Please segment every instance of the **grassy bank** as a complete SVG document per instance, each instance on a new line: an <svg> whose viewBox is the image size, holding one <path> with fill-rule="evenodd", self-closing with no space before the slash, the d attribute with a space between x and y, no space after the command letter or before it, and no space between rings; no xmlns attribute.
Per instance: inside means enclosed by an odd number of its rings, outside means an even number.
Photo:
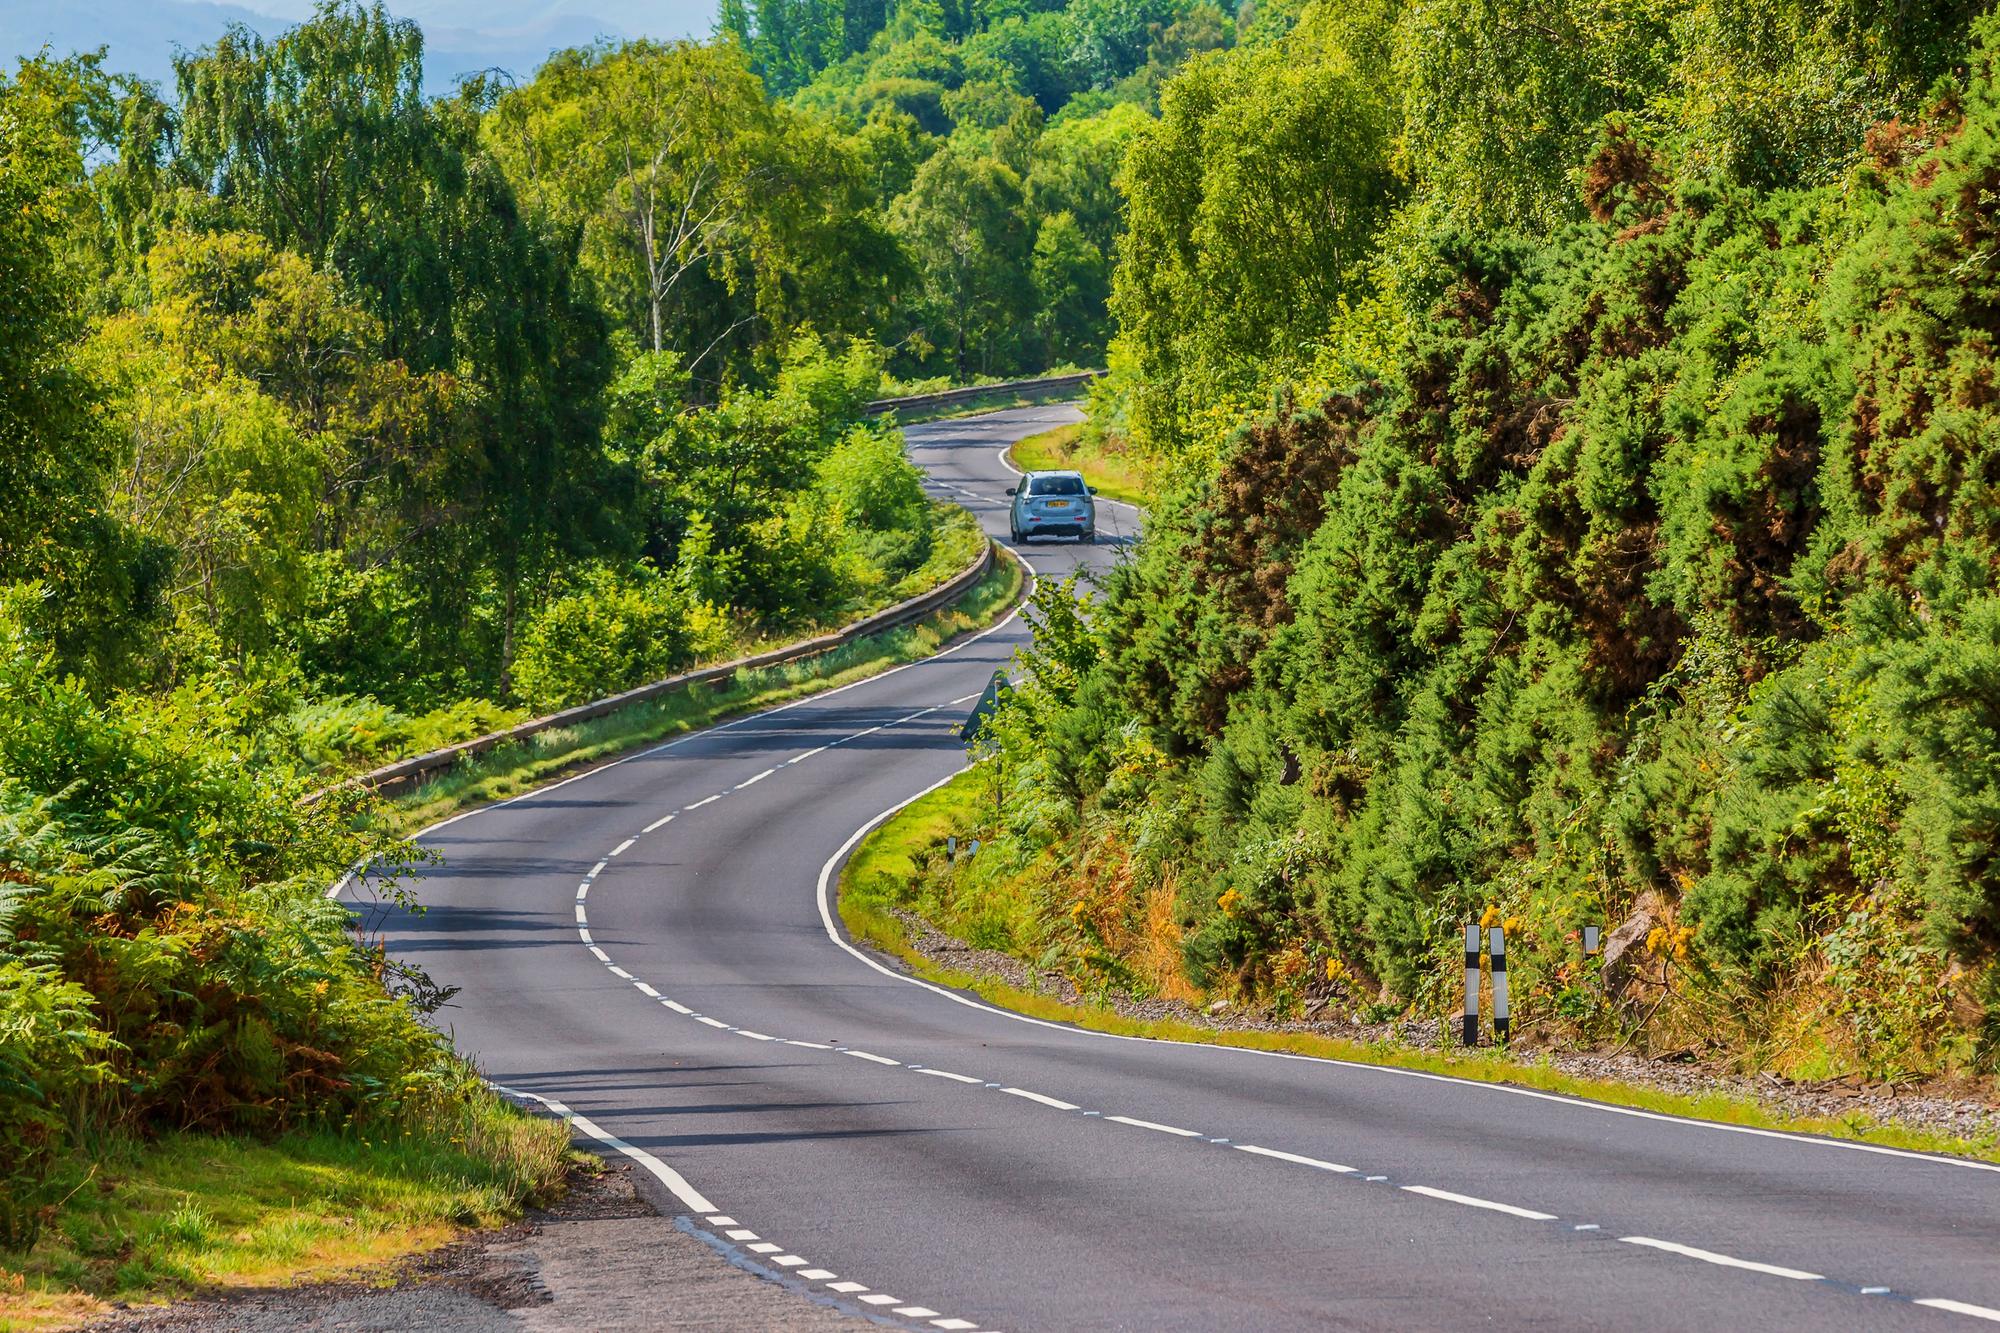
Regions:
<svg viewBox="0 0 2000 1333"><path fill-rule="evenodd" d="M567 1125L521 1112L497 1098L480 1092L445 1114L368 1132L300 1132L265 1141L243 1136L177 1133L146 1141L120 1136L94 1144L61 1165L66 1190L37 1243L25 1253L0 1252L0 1333L62 1326L105 1313L112 1303L151 1303L213 1289L279 1286L348 1274L444 1244L469 1228L501 1224L558 1191L571 1159Z"/></svg>
<svg viewBox="0 0 2000 1333"><path fill-rule="evenodd" d="M610 758L625 750L690 732L720 720L856 681L932 654L955 636L992 624L1015 601L1022 584L1021 568L1002 551L988 574L957 603L921 621L890 629L805 661L740 673L724 682L694 687L578 726L542 732L524 742L487 752L398 799L392 804L399 828L419 829L462 808L516 795L569 769Z"/></svg>
<svg viewBox="0 0 2000 1333"><path fill-rule="evenodd" d="M1023 471L1068 469L1079 471L1097 492L1110 498L1141 505L1150 503L1150 482L1142 465L1132 455L1107 449L1102 443L1085 439L1082 423L1062 426L1024 438L1011 447L1010 455L1015 465Z"/></svg>
<svg viewBox="0 0 2000 1333"><path fill-rule="evenodd" d="M1040 972L1086 960L1086 975L1070 974L1084 991L1107 989L1114 973L1121 988L1145 992L1143 950L1107 958L1103 930L1079 912L1051 929L1050 867L1034 858L1024 867L994 829L993 776L981 765L908 806L861 841L843 871L838 906L843 921L854 936L901 958L923 979L963 990L1024 1015L1123 1036L1276 1051L1443 1074L1480 1082L1503 1083L1634 1108L1725 1123L1831 1136L1902 1148L2000 1161L2000 1142L1959 1138L1851 1116L1839 1119L1784 1116L1751 1099L1722 1093L1688 1095L1639 1084L1575 1076L1530 1053L1426 1050L1388 1041L1366 1043L1315 1033L1214 1028L1181 1021L1135 1019L1104 1003L1070 1003L1007 983L991 974L977 975L938 966L914 950L894 908L911 911L945 932L980 947L1007 951ZM945 839L985 838L981 853L952 866L945 854ZM1056 935L1073 935L1081 946L1071 950L1048 943Z"/></svg>

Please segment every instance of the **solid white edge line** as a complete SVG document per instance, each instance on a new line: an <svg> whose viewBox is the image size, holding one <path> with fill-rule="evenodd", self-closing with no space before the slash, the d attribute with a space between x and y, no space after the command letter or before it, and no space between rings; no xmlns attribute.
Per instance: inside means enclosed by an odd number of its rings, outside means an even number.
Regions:
<svg viewBox="0 0 2000 1333"><path fill-rule="evenodd" d="M1823 1281L1823 1275L1795 1269L1752 1261L1676 1243L1643 1236L1623 1236L1618 1239L1623 1243L1650 1248L1717 1265L1798 1281Z"/></svg>
<svg viewBox="0 0 2000 1333"><path fill-rule="evenodd" d="M1944 1298L1923 1298L1914 1300L1913 1304L1941 1310L1991 1322L2000 1322L2000 1310Z"/></svg>
<svg viewBox="0 0 2000 1333"><path fill-rule="evenodd" d="M1529 1220L1543 1221L1556 1220L1556 1215L1423 1185L1405 1185L1398 1188L1407 1192L1438 1200L1501 1213Z"/></svg>
<svg viewBox="0 0 2000 1333"><path fill-rule="evenodd" d="M1357 1168L1291 1153L1247 1144L1233 1144L1234 1148L1247 1153L1342 1174L1356 1174Z"/></svg>
<svg viewBox="0 0 2000 1333"><path fill-rule="evenodd" d="M706 1214L718 1211L716 1206L702 1195L679 1173L655 1156L603 1130L587 1118L571 1110L562 1103L535 1093L519 1091L497 1084L488 1084L502 1095L537 1102L567 1122L573 1127L643 1166L663 1184L682 1204L693 1212Z"/></svg>
<svg viewBox="0 0 2000 1333"><path fill-rule="evenodd" d="M1039 1093L1014 1087L1006 1087L1001 1089L1005 1093L1030 1100L1062 1111L1074 1111L1080 1109L1076 1105Z"/></svg>
<svg viewBox="0 0 2000 1333"><path fill-rule="evenodd" d="M1456 1085L1490 1094L1522 1097L1585 1111L1707 1131L1765 1138L1828 1149L1854 1152L1939 1166L2000 1174L2000 1164L1931 1154L1856 1141L1821 1138L1786 1131L1708 1121L1599 1102L1527 1088L1393 1066L1298 1053L1102 1032L1016 1013L892 969L870 957L842 936L832 910L832 884L837 870L854 847L879 825L960 775L956 771L893 805L856 829L824 863L817 882L817 901L823 929L833 944L878 973L900 983L916 986L958 1004L1019 1023L1097 1040L1172 1046L1226 1058L1266 1058L1316 1064L1358 1073Z"/></svg>
<svg viewBox="0 0 2000 1333"><path fill-rule="evenodd" d="M1192 1138L1203 1137L1202 1132L1180 1128L1155 1122L1119 1115L1104 1116L1105 1120L1182 1137Z"/></svg>

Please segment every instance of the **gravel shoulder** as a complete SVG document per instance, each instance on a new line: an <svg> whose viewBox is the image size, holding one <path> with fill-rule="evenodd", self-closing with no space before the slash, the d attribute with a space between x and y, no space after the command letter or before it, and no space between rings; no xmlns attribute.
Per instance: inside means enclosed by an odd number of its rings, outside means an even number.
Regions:
<svg viewBox="0 0 2000 1333"><path fill-rule="evenodd" d="M2000 1143L2000 1105L1993 1090L1939 1080L1920 1084L1868 1084L1852 1078L1800 1083L1769 1074L1746 1075L1702 1063L1683 1052L1652 1059L1629 1052L1576 1050L1531 1043L1518 1043L1509 1054L1522 1063L1542 1063L1573 1077L1636 1085L1689 1097L1718 1094L1751 1100L1773 1115L1790 1118L1861 1121L1947 1135L1977 1143ZM1012 954L977 947L943 932L914 912L892 909L904 928L905 946L935 966L1003 984L1081 1008L1096 1008L1138 1021L1171 1021L1218 1032L1299 1033L1426 1051L1455 1049L1456 1037L1431 1020L1362 1024L1328 1013L1306 1020L1281 1019L1242 1008L1203 1009L1181 1002L1125 995L1085 995L1062 976L1040 973ZM885 964L909 970L898 959L882 954Z"/></svg>
<svg viewBox="0 0 2000 1333"><path fill-rule="evenodd" d="M875 1322L813 1302L662 1216L640 1196L627 1163L613 1162L597 1173L575 1172L563 1201L505 1229L483 1232L388 1268L336 1282L236 1291L170 1305L129 1309L86 1326L95 1333L136 1333L140 1330L263 1333L268 1330L385 1333L422 1329L430 1333L552 1333L563 1330L851 1330L874 1327Z"/></svg>

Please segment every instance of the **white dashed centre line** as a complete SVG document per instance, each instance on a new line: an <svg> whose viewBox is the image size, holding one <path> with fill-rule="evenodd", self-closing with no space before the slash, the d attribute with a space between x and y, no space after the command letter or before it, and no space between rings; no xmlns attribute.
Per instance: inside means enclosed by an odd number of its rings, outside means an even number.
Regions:
<svg viewBox="0 0 2000 1333"><path fill-rule="evenodd" d="M913 1071L920 1073L943 1078L967 1084L978 1085L983 1085L983 1080L976 1078L933 1068L924 1068Z"/></svg>
<svg viewBox="0 0 2000 1333"><path fill-rule="evenodd" d="M1039 1093L1012 1087L1007 1087L1000 1090L1008 1094L1024 1098L1059 1110L1072 1111L1080 1109L1075 1105Z"/></svg>
<svg viewBox="0 0 2000 1333"><path fill-rule="evenodd" d="M657 830L673 820L678 812L668 814L648 825L642 832L649 834Z"/></svg>
<svg viewBox="0 0 2000 1333"><path fill-rule="evenodd" d="M697 1021L718 1029L727 1030L729 1025L719 1020L707 1016L695 1015Z"/></svg>
<svg viewBox="0 0 2000 1333"><path fill-rule="evenodd" d="M740 791L772 775L776 771L775 767L767 769L736 785L732 790Z"/></svg>
<svg viewBox="0 0 2000 1333"><path fill-rule="evenodd" d="M2000 1322L2000 1310L1990 1308L1944 1298L1924 1298L1912 1302L1918 1305L1959 1314L1991 1322Z"/></svg>
<svg viewBox="0 0 2000 1333"><path fill-rule="evenodd" d="M1357 1168L1305 1156L1246 1144L1234 1144L1235 1149L1243 1152L1290 1163L1342 1174L1355 1174Z"/></svg>
<svg viewBox="0 0 2000 1333"><path fill-rule="evenodd" d="M1422 1185L1406 1185L1398 1187L1405 1191L1443 1201L1480 1209L1498 1212L1524 1219L1542 1221L1555 1220L1555 1215Z"/></svg>
<svg viewBox="0 0 2000 1333"><path fill-rule="evenodd" d="M888 1066L899 1066L901 1062L863 1051L852 1049L846 1049L843 1053L865 1060Z"/></svg>
<svg viewBox="0 0 2000 1333"><path fill-rule="evenodd" d="M618 845L610 854L613 858L621 855L635 844L635 839L629 838Z"/></svg>
<svg viewBox="0 0 2000 1333"><path fill-rule="evenodd" d="M1806 1271L1751 1261L1676 1243L1643 1236L1627 1236L1618 1238L1624 1243L1656 1249L1713 1264L1799 1281L1823 1281L1823 1275Z"/></svg>
<svg viewBox="0 0 2000 1333"><path fill-rule="evenodd" d="M698 809L721 799L728 793L717 793L701 800L692 803L685 809L690 810Z"/></svg>
<svg viewBox="0 0 2000 1333"><path fill-rule="evenodd" d="M1114 1115L1103 1117L1109 1121L1183 1137L1193 1138L1202 1136L1200 1132L1130 1117Z"/></svg>
<svg viewBox="0 0 2000 1333"><path fill-rule="evenodd" d="M786 761L789 764L795 764L825 751L829 747L823 745L802 753Z"/></svg>

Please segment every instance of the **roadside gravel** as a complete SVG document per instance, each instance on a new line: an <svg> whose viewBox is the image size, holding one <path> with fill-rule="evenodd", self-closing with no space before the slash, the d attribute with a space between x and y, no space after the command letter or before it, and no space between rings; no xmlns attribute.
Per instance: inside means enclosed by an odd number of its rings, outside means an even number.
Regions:
<svg viewBox="0 0 2000 1333"><path fill-rule="evenodd" d="M348 1333L495 1333L654 1330L859 1330L875 1323L814 1302L775 1281L737 1266L703 1240L659 1214L638 1195L627 1164L611 1163L599 1174L576 1173L562 1202L509 1228L482 1233L384 1270L343 1281L237 1292L164 1306L132 1309L87 1326L96 1333L273 1333L303 1330Z"/></svg>

